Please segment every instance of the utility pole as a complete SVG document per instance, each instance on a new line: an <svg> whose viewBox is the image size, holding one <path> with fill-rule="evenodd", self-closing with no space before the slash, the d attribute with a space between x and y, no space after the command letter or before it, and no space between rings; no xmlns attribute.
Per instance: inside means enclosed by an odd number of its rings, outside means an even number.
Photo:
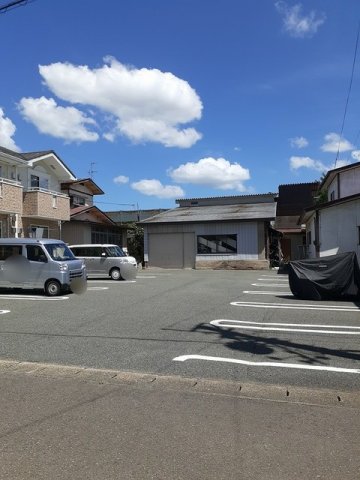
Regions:
<svg viewBox="0 0 360 480"><path fill-rule="evenodd" d="M97 162L91 162L90 164L90 168L88 172L90 178L93 179L94 172L95 173L96 173L98 172L93 169L93 168L96 163Z"/></svg>

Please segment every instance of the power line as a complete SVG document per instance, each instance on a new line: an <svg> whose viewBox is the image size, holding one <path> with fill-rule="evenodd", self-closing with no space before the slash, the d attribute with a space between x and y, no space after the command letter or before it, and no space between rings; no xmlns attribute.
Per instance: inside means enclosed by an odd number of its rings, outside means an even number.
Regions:
<svg viewBox="0 0 360 480"><path fill-rule="evenodd" d="M2 6L0 6L0 14L5 13L10 10L17 7L24 6L28 3L35 0L14 0Z"/></svg>
<svg viewBox="0 0 360 480"><path fill-rule="evenodd" d="M336 166L338 159L340 151L340 146L343 134L348 105L353 81L355 67L357 55L360 31L360 20L358 24L357 34L354 53L351 75L348 91L345 107L340 133L337 153L335 161L334 168L336 168Z"/></svg>

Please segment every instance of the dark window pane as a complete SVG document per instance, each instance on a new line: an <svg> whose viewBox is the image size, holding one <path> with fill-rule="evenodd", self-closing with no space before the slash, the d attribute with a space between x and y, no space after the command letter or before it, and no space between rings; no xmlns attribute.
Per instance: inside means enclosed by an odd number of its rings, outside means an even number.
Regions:
<svg viewBox="0 0 360 480"><path fill-rule="evenodd" d="M203 235L197 237L197 250L198 254L237 254L237 235L232 234L230 235Z"/></svg>

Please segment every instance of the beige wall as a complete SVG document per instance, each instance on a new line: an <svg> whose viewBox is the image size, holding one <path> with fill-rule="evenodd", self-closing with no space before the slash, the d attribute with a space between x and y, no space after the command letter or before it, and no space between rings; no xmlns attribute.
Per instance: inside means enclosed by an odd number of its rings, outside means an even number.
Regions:
<svg viewBox="0 0 360 480"><path fill-rule="evenodd" d="M60 228L57 221L52 221L47 219L31 218L22 218L22 232L21 237L29 237L30 231L30 227L33 226L44 227L48 227L49 231L49 238L60 239Z"/></svg>
<svg viewBox="0 0 360 480"><path fill-rule="evenodd" d="M0 182L0 211L2 212L17 213L22 214L23 196L23 190L22 186L4 182Z"/></svg>
<svg viewBox="0 0 360 480"><path fill-rule="evenodd" d="M53 205L53 199L54 195L50 193L37 191L31 191L29 192L24 192L23 216L33 216L66 221L70 220L70 202L69 197L57 195L55 195L57 202L56 209Z"/></svg>

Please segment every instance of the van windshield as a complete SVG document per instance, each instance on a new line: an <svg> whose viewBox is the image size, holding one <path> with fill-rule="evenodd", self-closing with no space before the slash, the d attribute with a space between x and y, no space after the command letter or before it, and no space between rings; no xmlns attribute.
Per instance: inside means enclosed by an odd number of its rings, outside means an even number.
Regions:
<svg viewBox="0 0 360 480"><path fill-rule="evenodd" d="M57 261L61 261L76 260L76 258L73 254L71 250L63 243L59 243L55 244L45 244L44 246L49 254L53 260Z"/></svg>
<svg viewBox="0 0 360 480"><path fill-rule="evenodd" d="M113 257L122 257L126 256L122 249L118 246L109 246L104 248L108 256Z"/></svg>

